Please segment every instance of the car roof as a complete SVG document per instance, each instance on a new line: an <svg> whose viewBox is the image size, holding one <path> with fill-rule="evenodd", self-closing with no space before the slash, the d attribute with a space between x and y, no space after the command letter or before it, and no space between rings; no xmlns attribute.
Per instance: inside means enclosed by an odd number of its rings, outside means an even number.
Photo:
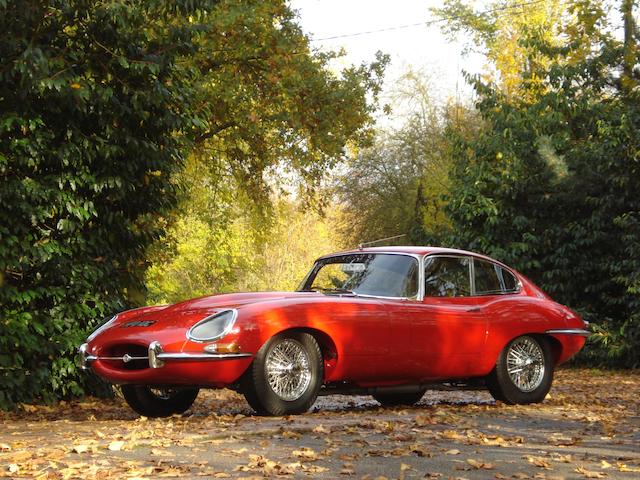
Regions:
<svg viewBox="0 0 640 480"><path fill-rule="evenodd" d="M317 260L342 255L368 253L401 253L413 255L439 254L462 255L469 255L506 266L500 262L490 257L474 252L458 249L429 246L382 246L378 247L369 247L358 249L347 250L333 253L322 256Z"/></svg>

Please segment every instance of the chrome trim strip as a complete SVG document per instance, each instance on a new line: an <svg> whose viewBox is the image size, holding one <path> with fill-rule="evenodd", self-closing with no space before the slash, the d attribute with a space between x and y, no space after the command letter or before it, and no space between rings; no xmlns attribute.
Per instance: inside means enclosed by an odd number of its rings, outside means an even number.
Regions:
<svg viewBox="0 0 640 480"><path fill-rule="evenodd" d="M573 328L571 329L556 329L548 330L544 333L551 334L559 334L574 335L578 335L586 337L590 337L591 333L590 331L583 329Z"/></svg>
<svg viewBox="0 0 640 480"><path fill-rule="evenodd" d="M115 315L101 325L97 328L87 337L86 341L87 343L94 339L100 333L108 328L115 323L119 316L119 314L115 314Z"/></svg>
<svg viewBox="0 0 640 480"><path fill-rule="evenodd" d="M187 340L197 343L208 343L216 341L228 335L233 328L236 322L238 317L238 313L237 309L233 308L226 308L220 310L213 314L206 317L199 321L195 324L187 331L186 336ZM224 313L228 312L228 311L232 312L232 319L229 324L221 334L215 337L209 339L203 340L192 338L191 334L192 330L199 326L200 324L205 322L210 321L215 317Z"/></svg>
<svg viewBox="0 0 640 480"><path fill-rule="evenodd" d="M201 354L195 353L159 353L158 358L162 360L191 361L199 360L206 361L218 360L233 359L250 357L253 355L249 353L218 353L214 354L206 353Z"/></svg>

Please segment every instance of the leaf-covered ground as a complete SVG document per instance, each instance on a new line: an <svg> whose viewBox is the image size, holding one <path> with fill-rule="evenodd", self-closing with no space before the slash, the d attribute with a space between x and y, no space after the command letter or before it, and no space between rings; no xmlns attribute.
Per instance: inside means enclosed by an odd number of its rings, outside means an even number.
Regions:
<svg viewBox="0 0 640 480"><path fill-rule="evenodd" d="M300 416L269 418L253 416L242 397L227 391L202 392L192 409L183 416L155 420L137 417L120 399L108 401L89 399L50 407L24 405L20 412L0 413L0 478L220 478L297 478L306 477L370 479L412 478L499 479L640 478L640 372L615 372L569 369L558 371L550 396L542 405L510 406L495 403L486 392L428 392L420 403L414 408L381 409L370 397L321 397L311 412Z"/></svg>

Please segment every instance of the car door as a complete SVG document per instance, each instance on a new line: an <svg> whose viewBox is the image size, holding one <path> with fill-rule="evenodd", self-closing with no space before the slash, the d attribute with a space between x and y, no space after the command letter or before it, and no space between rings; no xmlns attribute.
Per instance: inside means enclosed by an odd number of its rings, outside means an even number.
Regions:
<svg viewBox="0 0 640 480"><path fill-rule="evenodd" d="M473 258L467 255L433 254L424 258L424 297L421 303L412 308L412 334L409 359L411 363L411 369L420 373L420 379L428 379L462 377L474 375L486 339L487 331L487 320L482 312L479 297L473 295Z"/></svg>

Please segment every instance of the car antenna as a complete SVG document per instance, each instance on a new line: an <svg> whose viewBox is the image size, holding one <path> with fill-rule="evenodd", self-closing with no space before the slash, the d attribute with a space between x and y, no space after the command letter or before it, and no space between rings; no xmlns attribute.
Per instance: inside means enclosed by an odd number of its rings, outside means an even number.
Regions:
<svg viewBox="0 0 640 480"><path fill-rule="evenodd" d="M390 240L401 238L406 236L406 234L401 234L399 235L393 236L375 240L373 241L360 243L357 248L361 251L364 247L376 244Z"/></svg>

